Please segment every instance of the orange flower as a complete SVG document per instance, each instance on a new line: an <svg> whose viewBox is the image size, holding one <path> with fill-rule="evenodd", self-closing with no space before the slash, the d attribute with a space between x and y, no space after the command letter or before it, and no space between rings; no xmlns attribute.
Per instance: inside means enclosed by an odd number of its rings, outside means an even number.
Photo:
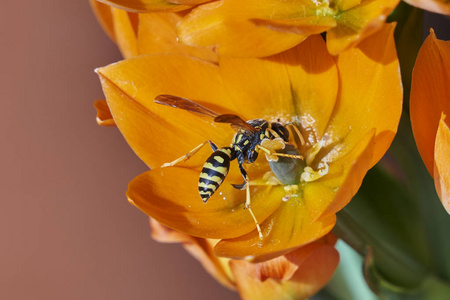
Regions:
<svg viewBox="0 0 450 300"><path fill-rule="evenodd" d="M329 281L339 261L339 255L334 246L336 239L333 235L329 235L322 239L283 256L264 262L255 264L245 261L216 257L213 252L213 246L217 241L193 237L170 229L150 218L150 222L152 229L152 237L157 241L165 243L179 243L200 262L208 273L225 286L231 289L238 289L242 299L305 299L315 294Z"/></svg>
<svg viewBox="0 0 450 300"><path fill-rule="evenodd" d="M393 26L389 25L363 42L356 48L341 54L335 59L329 55L320 36L311 37L297 47L267 59L244 59L220 58L219 65L183 55L166 54L140 56L97 69L114 121L136 154L152 169L135 178L130 184L127 194L130 201L162 224L192 236L221 240L214 249L217 256L248 258L261 261L277 257L317 240L327 234L335 224L335 213L348 203L359 187L366 172L383 156L395 134L401 111L402 92L393 36ZM240 183L242 178L237 165L232 163L228 177L206 205L202 203L197 190L198 178L202 165L211 152L205 147L187 161L173 167L159 168L162 164L172 161L206 140L211 140L221 147L229 145L234 133L226 124L213 124L211 120L182 110L156 104L153 100L159 94L169 94L194 99L202 105L219 112L237 114L246 120L261 118L273 121L293 122L306 142L298 145L300 152L305 156L306 168L300 170L303 181L290 185L284 185L273 175L268 162L262 155L255 163L245 165L251 181L251 204L255 216L261 226L263 241L259 239L254 220L244 207L246 193L232 187L230 183Z"/></svg>
<svg viewBox="0 0 450 300"><path fill-rule="evenodd" d="M403 0L407 3L413 6L429 11L436 13L448 15L450 15L450 2L446 0Z"/></svg>
<svg viewBox="0 0 450 300"><path fill-rule="evenodd" d="M99 2L94 0L90 0L91 5L100 23L108 35L118 46L124 58L129 58L144 54L167 53L173 53L191 55L206 60L213 61L217 61L217 55L209 49L189 46L182 44L177 41L176 24L182 19L182 15L178 13L148 13L144 14L128 12ZM129 1L123 1L128 3Z"/></svg>
<svg viewBox="0 0 450 300"><path fill-rule="evenodd" d="M130 12L145 13L153 12L158 11L170 12L179 11L191 8L193 6L203 3L211 1L212 0L100 0L98 1Z"/></svg>
<svg viewBox="0 0 450 300"><path fill-rule="evenodd" d="M220 55L239 57L261 57L275 54L288 49L304 41L308 36L327 31L327 48L333 56L357 45L363 39L377 31L383 25L386 18L399 2L399 0L299 0L248 0L244 1L236 0L223 0L202 5L192 10L179 24L178 31L181 42L191 45L215 48Z"/></svg>
<svg viewBox="0 0 450 300"><path fill-rule="evenodd" d="M261 263L251 263L244 260L231 260L230 265L237 287L242 299L248 300L271 299L275 300L284 299L307 299L316 293L330 280L339 261L339 255L337 251L333 246L334 242L330 243L326 239L317 241L306 246L284 255Z"/></svg>
<svg viewBox="0 0 450 300"><path fill-rule="evenodd" d="M450 135L449 127L450 103L450 42L438 40L432 29L430 34L425 41L418 54L413 72L412 81L410 103L411 122L414 135L419 152L428 170L434 179L437 192L440 199L448 213L450 213Z"/></svg>

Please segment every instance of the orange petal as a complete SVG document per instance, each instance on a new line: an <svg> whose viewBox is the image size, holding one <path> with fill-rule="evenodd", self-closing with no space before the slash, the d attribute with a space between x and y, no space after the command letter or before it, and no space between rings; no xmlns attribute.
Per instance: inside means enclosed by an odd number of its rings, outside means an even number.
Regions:
<svg viewBox="0 0 450 300"><path fill-rule="evenodd" d="M181 4L187 5L194 6L204 3L213 1L211 0L170 0L169 2Z"/></svg>
<svg viewBox="0 0 450 300"><path fill-rule="evenodd" d="M374 144L375 136L374 138L375 129L373 129L365 135L357 145L346 155L338 160L330 163L328 174L318 180L308 183L305 187L303 192L306 206L313 220L317 218L336 213L349 203L352 198L356 193L361 185L363 178L371 166L375 143Z"/></svg>
<svg viewBox="0 0 450 300"><path fill-rule="evenodd" d="M232 276L227 273L230 272L228 264L229 260L215 256L213 251L213 247L210 242L206 239L199 238L195 238L195 243L184 243L183 246L188 252L200 262L205 270L222 285L232 290L236 290L235 284L230 277Z"/></svg>
<svg viewBox="0 0 450 300"><path fill-rule="evenodd" d="M112 117L111 113L107 104L106 100L96 100L94 103L94 107L95 107L97 111L97 115L96 119L98 124L102 126L112 127L116 125Z"/></svg>
<svg viewBox="0 0 450 300"><path fill-rule="evenodd" d="M186 97L221 113L228 113L227 107L230 100L223 89L217 65L180 55L148 55L127 60L97 69L108 104L116 123L126 140L141 159L151 168L160 166L164 163L175 160L206 140L212 140L220 147L229 145L234 133L227 124L221 124L213 125L211 119L190 113L183 110L165 106L154 103L154 98L160 94L170 94ZM212 152L205 146L203 155L197 154L188 161L188 165L196 165L205 161L205 154Z"/></svg>
<svg viewBox="0 0 450 300"><path fill-rule="evenodd" d="M294 48L266 59L241 59L221 57L220 62L220 70L224 83L227 87L229 98L241 100L232 109L240 112L240 115L246 119L259 118L281 119L287 121L297 118L305 126L310 127L319 138L323 133L328 123L336 101L338 86L337 70L333 58L328 54L323 39L319 36L313 36ZM325 81L328 88L322 88ZM311 123L311 115L316 119Z"/></svg>
<svg viewBox="0 0 450 300"><path fill-rule="evenodd" d="M318 6L318 2L314 0L248 0L244 1L236 0L228 0L223 1L227 11L231 12L234 11L235 16L250 19L277 20L285 20L300 19L306 17L318 15L317 10Z"/></svg>
<svg viewBox="0 0 450 300"><path fill-rule="evenodd" d="M433 175L435 138L442 112L450 116L450 84L450 42L438 40L435 35L432 29L430 34L425 41L418 54L413 72L412 78L410 102L410 111L412 128L418 149L423 160L430 174Z"/></svg>
<svg viewBox="0 0 450 300"><path fill-rule="evenodd" d="M194 237L178 231L169 228L163 225L157 221L150 217L149 221L152 232L151 233L151 237L156 241L162 243L190 243L194 241Z"/></svg>
<svg viewBox="0 0 450 300"><path fill-rule="evenodd" d="M199 6L186 16L178 25L178 34L181 42L193 46L208 47L216 50L219 55L223 55L239 57L261 57L270 55L281 52L294 46L303 41L308 35L299 35L291 33L279 32L271 30L263 26L258 26L241 15L237 14L235 10L225 5L226 2L220 1Z"/></svg>
<svg viewBox="0 0 450 300"><path fill-rule="evenodd" d="M320 36L311 36L306 40L295 48L291 50L279 54L280 59L279 62L285 65L289 77L291 98L294 103L295 114L301 126L305 130L304 136L308 143L314 141L313 136L319 139L323 136L335 106L338 93L338 85L339 83L337 69L334 60L329 54L326 49L325 43ZM326 82L326 88L323 87Z"/></svg>
<svg viewBox="0 0 450 300"><path fill-rule="evenodd" d="M216 257L213 252L212 242L205 239L193 237L171 229L150 218L150 225L152 229L152 238L159 242L168 243L182 243L184 248L202 264L206 271L220 283L226 287L234 290L235 286L228 273L229 273L228 260Z"/></svg>
<svg viewBox="0 0 450 300"><path fill-rule="evenodd" d="M169 1L159 0L97 0L99 1L117 8L122 9L126 11L138 13L147 13L157 11L178 11L187 9L191 6L181 5Z"/></svg>
<svg viewBox="0 0 450 300"><path fill-rule="evenodd" d="M242 179L236 165L233 165L227 178L216 193L204 204L199 196L197 188L200 171L176 167L157 169L141 174L130 182L127 196L132 203L156 220L169 227L194 236L216 239L236 237L256 229L255 224L249 212L244 209L245 191L237 190L229 183L240 183ZM277 209L284 194L283 187L276 187L268 194L270 187L261 186L252 188L252 210L258 220L264 220Z"/></svg>
<svg viewBox="0 0 450 300"><path fill-rule="evenodd" d="M402 108L402 88L398 61L393 37L394 25L389 24L384 26L380 31L366 39L356 48L347 51L338 56L337 60L338 70L341 82L339 96L335 110L327 130L329 134L329 144L334 144L334 153L330 153L329 161L336 161L338 157L344 155L360 142L365 135L375 127L376 131L373 156L370 167L380 160L389 147L397 130Z"/></svg>
<svg viewBox="0 0 450 300"><path fill-rule="evenodd" d="M439 197L446 211L450 214L450 130L448 125L446 121L444 121L446 115L442 114L437 133L436 137L434 155L435 160L434 163L434 176L435 186Z"/></svg>
<svg viewBox="0 0 450 300"><path fill-rule="evenodd" d="M309 16L298 19L282 20L272 20L250 19L253 23L259 26L264 26L270 29L282 32L290 33L294 33L300 35L307 36L320 33L325 31L331 28L336 26L337 24L334 18L330 16Z"/></svg>
<svg viewBox="0 0 450 300"><path fill-rule="evenodd" d="M237 15L242 18L241 24L251 21L255 25L280 32L279 39L284 38L282 34L293 33L298 35L298 43L302 42L307 36L323 32L337 25L335 18L319 11L320 7L318 6L317 2L308 0L281 1L277 0L250 0L246 1L230 0L225 2L222 8L224 12L232 12L233 19ZM247 30L255 31L260 29L247 26ZM260 41L254 42L254 47L259 47ZM280 52L288 49L287 47L272 53ZM229 20L225 19L224 23L229 24ZM234 57L239 55L232 54ZM275 36L276 33L270 33Z"/></svg>
<svg viewBox="0 0 450 300"><path fill-rule="evenodd" d="M450 2L449 2L445 0L403 0L407 3L413 6L429 11L436 13L448 15L450 15Z"/></svg>
<svg viewBox="0 0 450 300"><path fill-rule="evenodd" d="M110 6L97 1L98 0L89 0L91 7L95 14L97 19L102 27L106 33L111 39L111 40L115 41L114 26L112 14Z"/></svg>
<svg viewBox="0 0 450 300"><path fill-rule="evenodd" d="M355 46L365 38L377 31L383 26L387 17L398 4L400 0L363 0L360 4L346 11L339 12L339 17L336 19L339 25L327 31L327 44L329 52L333 55L336 55L350 48Z"/></svg>
<svg viewBox="0 0 450 300"><path fill-rule="evenodd" d="M261 228L263 232L264 240L260 241L256 230L246 235L231 239L226 239L222 240L216 245L215 250L216 255L225 257L236 258L243 258L257 262L268 260L287 253L295 249L312 242L324 236L331 231L335 224L336 220L336 216L332 215L316 220L312 220L305 205L301 199L292 198L286 202L283 202L276 211L261 224Z"/></svg>
<svg viewBox="0 0 450 300"><path fill-rule="evenodd" d="M244 299L305 299L317 293L330 279L339 261L339 254L333 246L315 243L301 248L284 256L261 263L255 264L241 260L233 260L229 263L236 279L240 296Z"/></svg>
<svg viewBox="0 0 450 300"><path fill-rule="evenodd" d="M139 17L138 46L140 54L169 53L191 55L209 61L217 61L217 55L211 50L206 48L194 47L188 46L178 42L178 38L176 32L176 24L183 19L181 15L174 13L150 13L148 14L140 14Z"/></svg>
<svg viewBox="0 0 450 300"><path fill-rule="evenodd" d="M124 58L133 57L139 55L137 44L137 38L136 34L135 27L132 22L132 18L135 19L130 15L135 13L129 13L123 10L115 8L111 8L114 25L114 35L118 46ZM135 18L138 16L134 16Z"/></svg>
<svg viewBox="0 0 450 300"><path fill-rule="evenodd" d="M338 0L334 2L336 3L336 5L340 12L341 11L345 11L350 9L361 3L362 0Z"/></svg>

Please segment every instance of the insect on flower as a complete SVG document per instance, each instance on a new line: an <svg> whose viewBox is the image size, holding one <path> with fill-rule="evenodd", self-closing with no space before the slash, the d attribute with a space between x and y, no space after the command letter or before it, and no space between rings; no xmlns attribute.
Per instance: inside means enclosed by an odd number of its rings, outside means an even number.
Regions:
<svg viewBox="0 0 450 300"><path fill-rule="evenodd" d="M282 144L283 148L289 141L289 132L286 126L278 122L271 122L261 119L256 119L245 121L238 116L233 114L219 114L190 100L176 96L170 95L160 95L155 98L156 103L181 109L188 111L202 114L214 118L214 121L220 123L229 123L233 129L237 131L232 140L230 147L226 147L218 148L213 142L209 140L202 143L181 157L171 162L163 164L162 167L169 167L188 159L196 153L205 145L209 142L213 152L203 165L198 184L198 190L201 198L205 204L223 182L228 173L230 166L230 162L237 158L240 172L244 179L243 184L233 184L233 187L241 190L246 189L246 200L245 205L252 217L256 225L260 239L264 239L258 222L251 208L249 178L244 167L244 163L252 163L256 161L260 150L266 153L272 160L276 160L280 157L295 159L303 159L302 155L286 153L279 153L274 151L268 147L262 146L268 141L275 141Z"/></svg>

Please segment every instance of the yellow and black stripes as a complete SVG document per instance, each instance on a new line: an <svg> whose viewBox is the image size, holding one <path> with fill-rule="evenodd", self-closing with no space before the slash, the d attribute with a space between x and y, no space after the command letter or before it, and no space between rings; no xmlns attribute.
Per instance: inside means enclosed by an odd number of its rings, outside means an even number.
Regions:
<svg viewBox="0 0 450 300"><path fill-rule="evenodd" d="M230 147L226 147L217 150L209 157L203 166L200 176L198 186L199 193L203 201L206 202L214 193L221 184L227 175L230 165L230 161L234 158L233 151Z"/></svg>

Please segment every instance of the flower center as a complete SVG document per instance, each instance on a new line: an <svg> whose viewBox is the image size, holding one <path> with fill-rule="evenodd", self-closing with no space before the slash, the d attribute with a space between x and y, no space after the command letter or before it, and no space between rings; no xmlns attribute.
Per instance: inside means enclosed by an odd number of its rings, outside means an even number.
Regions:
<svg viewBox="0 0 450 300"><path fill-rule="evenodd" d="M289 143L280 145L280 141L276 140L267 141L263 141L264 146L279 153L290 154L296 156L303 156L304 159L285 157L272 157L266 154L266 158L269 163L270 171L267 171L262 178L251 180L250 184L255 185L278 186L283 185L285 195L282 200L287 201L292 197L300 197L303 185L319 179L327 174L329 170L329 166L327 162L323 161L320 157L319 152L325 148L325 143L322 139L311 146L306 145L305 139L300 131L295 125L291 124L291 131L294 138L294 144Z"/></svg>

